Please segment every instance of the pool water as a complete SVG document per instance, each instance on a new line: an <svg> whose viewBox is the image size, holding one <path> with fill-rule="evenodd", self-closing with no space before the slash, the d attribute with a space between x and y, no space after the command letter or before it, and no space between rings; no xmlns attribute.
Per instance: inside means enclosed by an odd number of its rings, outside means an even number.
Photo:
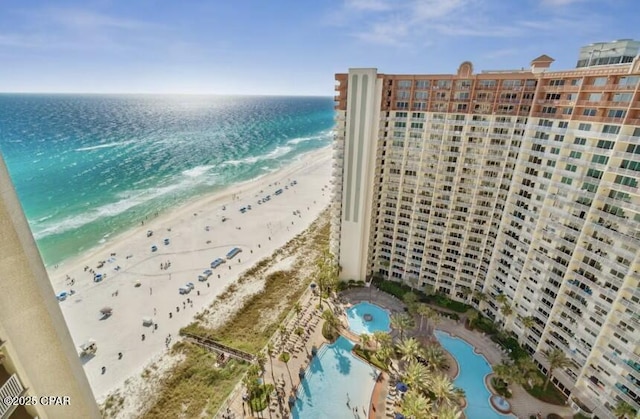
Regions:
<svg viewBox="0 0 640 419"><path fill-rule="evenodd" d="M346 310L346 313L349 327L355 334L362 334L364 333L371 334L376 331L390 331L390 317L388 312L379 306L366 302L361 302Z"/></svg>
<svg viewBox="0 0 640 419"><path fill-rule="evenodd" d="M484 381L485 376L492 372L491 367L483 356L474 352L474 348L465 341L461 339L452 337L447 333L440 331L435 331L435 336L443 347L457 360L459 368L459 373L454 381L454 385L464 390L467 403L464 413L468 419L493 419L514 418L514 415L504 415L497 412L491 406L489 401L491 394L487 388Z"/></svg>
<svg viewBox="0 0 640 419"><path fill-rule="evenodd" d="M297 419L317 419L366 418L371 401L371 397L378 373L375 368L355 357L351 353L354 343L341 336L333 344L322 346L308 367L297 394L298 398L292 409L292 418ZM357 413L351 409L358 407ZM298 373L292 370L292 374Z"/></svg>

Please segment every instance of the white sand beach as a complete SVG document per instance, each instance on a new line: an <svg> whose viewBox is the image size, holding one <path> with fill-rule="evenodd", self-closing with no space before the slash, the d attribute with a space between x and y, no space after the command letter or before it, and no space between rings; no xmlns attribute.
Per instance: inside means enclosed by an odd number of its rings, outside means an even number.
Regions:
<svg viewBox="0 0 640 419"><path fill-rule="evenodd" d="M72 290L76 293L59 303L77 347L89 339L95 340L98 350L93 358L83 358L84 367L96 399L100 402L113 390L122 386L127 379L140 374L145 367L165 351L168 335L175 343L180 328L190 323L195 315L210 303L244 271L307 228L330 202L331 148L325 148L308 154L282 170L203 198L150 220L132 230L110 240L101 247L50 270L50 276L56 292ZM200 282L197 277L217 258L223 258L232 247L238 247L243 251L214 270L208 281ZM178 290L189 281L196 287L189 294L181 295ZM95 272L107 276L101 282L94 282L92 273L85 269L86 265ZM113 308L113 314L103 320L100 311L104 307ZM144 317L152 318L156 326L143 326ZM269 201L259 204L258 200L268 195L272 196ZM242 214L239 209L249 205L251 209ZM100 261L105 261L103 268L97 268ZM153 236L147 237L147 230L153 231ZM274 194L277 189L282 189L281 195ZM152 245L157 246L157 251L151 252ZM171 267L162 269L168 261Z"/></svg>

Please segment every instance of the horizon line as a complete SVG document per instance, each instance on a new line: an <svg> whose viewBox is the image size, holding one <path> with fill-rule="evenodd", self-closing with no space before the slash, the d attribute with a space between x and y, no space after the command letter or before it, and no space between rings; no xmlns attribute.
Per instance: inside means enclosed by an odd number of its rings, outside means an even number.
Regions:
<svg viewBox="0 0 640 419"><path fill-rule="evenodd" d="M171 95L176 96L227 96L260 97L322 97L331 98L333 95L303 94L257 94L235 93L188 93L166 92L49 92L45 91L41 92L33 91L0 91L0 95L73 95L159 95L167 96Z"/></svg>

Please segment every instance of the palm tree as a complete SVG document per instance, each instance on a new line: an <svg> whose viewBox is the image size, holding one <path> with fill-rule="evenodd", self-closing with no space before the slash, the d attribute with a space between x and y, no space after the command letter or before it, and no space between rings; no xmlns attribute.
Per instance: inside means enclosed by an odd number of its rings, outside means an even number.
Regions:
<svg viewBox="0 0 640 419"><path fill-rule="evenodd" d="M274 372L272 359L274 351L274 347L272 343L270 341L267 345L267 354L269 358L270 367L271 371L272 379L273 383L276 383Z"/></svg>
<svg viewBox="0 0 640 419"><path fill-rule="evenodd" d="M463 298L466 300L464 301L468 301L469 296L473 293L472 292L471 288L466 287L462 287L462 288L460 291L463 296Z"/></svg>
<svg viewBox="0 0 640 419"><path fill-rule="evenodd" d="M421 305L420 303L417 309L417 312L420 316L420 326L419 330L422 331L423 321L425 316L426 317L428 321L434 314L434 310L426 304L422 303ZM427 324L428 326L428 322L427 320Z"/></svg>
<svg viewBox="0 0 640 419"><path fill-rule="evenodd" d="M330 310L328 309L322 313L322 317L325 321L325 323L332 333L336 331L338 331L337 330L339 326L339 321L335 314Z"/></svg>
<svg viewBox="0 0 640 419"><path fill-rule="evenodd" d="M379 346L379 348L386 347L391 347L392 343L392 339L390 334L388 332L382 331L376 331L374 332L373 333L373 338L377 343Z"/></svg>
<svg viewBox="0 0 640 419"><path fill-rule="evenodd" d="M492 368L497 378L503 381L507 384L507 388L511 384L524 384L524 378L521 371L515 364L509 363L501 363Z"/></svg>
<svg viewBox="0 0 640 419"><path fill-rule="evenodd" d="M558 368L564 368L570 365L570 361L562 350L556 348L549 351L545 351L544 355L549 364L547 375L543 389L545 392L546 390L554 370Z"/></svg>
<svg viewBox="0 0 640 419"><path fill-rule="evenodd" d="M296 326L299 322L299 314L301 313L302 309L302 308L299 302L296 302L293 308L296 316L296 322L295 320Z"/></svg>
<svg viewBox="0 0 640 419"><path fill-rule="evenodd" d="M407 392L402 400L401 409L402 412L405 417L417 419L430 419L434 417L431 413L432 408L430 400L420 393L414 390L411 390Z"/></svg>
<svg viewBox="0 0 640 419"><path fill-rule="evenodd" d="M513 310L511 306L510 305L505 303L501 306L500 310L505 319L506 320L509 316L513 314Z"/></svg>
<svg viewBox="0 0 640 419"><path fill-rule="evenodd" d="M478 319L479 319L479 315L478 311L471 309L467 314L467 318L469 325L470 328L473 329L473 326Z"/></svg>
<svg viewBox="0 0 640 419"><path fill-rule="evenodd" d="M535 318L532 316L528 316L523 318L522 317L522 322L523 326L527 329L531 329L535 324Z"/></svg>
<svg viewBox="0 0 640 419"><path fill-rule="evenodd" d="M542 384L542 378L540 377L538 368L533 359L528 357L524 357L517 361L516 365L520 372L523 382L519 384L527 384L531 388L536 386Z"/></svg>
<svg viewBox="0 0 640 419"><path fill-rule="evenodd" d="M508 300L506 295L504 294L498 294L495 298L496 302L497 302L500 304L506 304Z"/></svg>
<svg viewBox="0 0 640 419"><path fill-rule="evenodd" d="M420 344L415 338L410 338L399 341L401 342L396 346L401 355L401 360L408 363L416 362L418 357L422 351Z"/></svg>
<svg viewBox="0 0 640 419"><path fill-rule="evenodd" d="M621 400L618 403L612 413L619 419L631 419L636 417L636 411L631 405L626 402Z"/></svg>
<svg viewBox="0 0 640 419"><path fill-rule="evenodd" d="M266 356L264 352L259 352L256 356L256 363L258 366L260 370L260 375L262 376L265 370L266 360Z"/></svg>
<svg viewBox="0 0 640 419"><path fill-rule="evenodd" d="M472 295L472 299L478 300L479 302L480 303L484 301L486 301L487 295L484 293L480 291L473 291Z"/></svg>
<svg viewBox="0 0 640 419"><path fill-rule="evenodd" d="M430 390L434 395L436 399L436 404L439 408L444 405L453 405L460 396L460 394L455 387L448 376L440 373L441 374L436 374L431 377L429 385Z"/></svg>
<svg viewBox="0 0 640 419"><path fill-rule="evenodd" d="M374 356L381 362L386 366L389 367L389 362L393 356L394 354L393 348L390 346L383 346L376 351Z"/></svg>
<svg viewBox="0 0 640 419"><path fill-rule="evenodd" d="M407 315L402 313L393 313L390 320L391 322L391 327L398 330L400 335L400 339L402 340L404 336L404 331L414 326L413 319Z"/></svg>
<svg viewBox="0 0 640 419"><path fill-rule="evenodd" d="M436 371L444 369L447 365L448 361L443 349L438 345L432 344L426 346L423 351L422 355L423 355L428 364L428 368L432 371Z"/></svg>
<svg viewBox="0 0 640 419"><path fill-rule="evenodd" d="M422 364L417 362L410 362L406 367L402 376L403 382L411 389L421 392L423 392L427 389L429 381L429 372L426 367Z"/></svg>
<svg viewBox="0 0 640 419"><path fill-rule="evenodd" d="M370 335L366 333L362 333L360 336L360 341L362 348L362 349L366 349L366 348L368 344L371 340L371 335Z"/></svg>
<svg viewBox="0 0 640 419"><path fill-rule="evenodd" d="M338 267L333 256L330 252L328 248L326 248L317 262L318 273L317 280L319 291L319 305L322 309L322 302L323 294L335 286L338 278Z"/></svg>
<svg viewBox="0 0 640 419"><path fill-rule="evenodd" d="M450 406L447 405L440 407L437 411L435 415L438 419L460 419L462 416L462 412L458 406Z"/></svg>
<svg viewBox="0 0 640 419"><path fill-rule="evenodd" d="M406 292L403 297L403 301L407 307L410 313L414 313L417 305L418 303L418 296L413 292Z"/></svg>
<svg viewBox="0 0 640 419"><path fill-rule="evenodd" d="M293 388L293 382L292 378L288 365L288 363L291 358L290 354L286 352L282 352L279 357L279 360L283 362L284 363L288 373L290 380L292 388Z"/></svg>

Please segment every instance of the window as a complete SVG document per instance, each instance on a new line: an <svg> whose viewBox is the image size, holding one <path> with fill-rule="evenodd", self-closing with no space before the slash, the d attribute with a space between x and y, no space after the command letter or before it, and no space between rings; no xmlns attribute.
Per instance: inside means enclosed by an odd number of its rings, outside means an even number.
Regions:
<svg viewBox="0 0 640 419"><path fill-rule="evenodd" d="M557 110L557 108L555 107L543 107L542 109L542 113L547 114L555 114Z"/></svg>
<svg viewBox="0 0 640 419"><path fill-rule="evenodd" d="M610 109L607 114L608 117L611 118L624 118L626 115L626 110L618 109Z"/></svg>
<svg viewBox="0 0 640 419"><path fill-rule="evenodd" d="M626 151L628 153L636 154L640 154L640 143L639 145L633 144L629 144Z"/></svg>
<svg viewBox="0 0 640 419"><path fill-rule="evenodd" d="M582 83L582 79L572 79L570 83L572 87L573 86L580 86Z"/></svg>
<svg viewBox="0 0 640 419"><path fill-rule="evenodd" d="M635 171L640 171L640 162L636 161L624 160L623 161L621 165L621 168Z"/></svg>
<svg viewBox="0 0 640 419"><path fill-rule="evenodd" d="M593 108L587 108L583 110L583 115L586 116L596 116L597 112L597 109Z"/></svg>
<svg viewBox="0 0 640 419"><path fill-rule="evenodd" d="M631 101L633 94L631 93L617 93L613 95L612 100L614 102L627 102Z"/></svg>
<svg viewBox="0 0 640 419"><path fill-rule="evenodd" d="M586 138L576 137L574 140L574 144L579 145L585 145L586 143Z"/></svg>
<svg viewBox="0 0 640 419"><path fill-rule="evenodd" d="M567 177L562 177L561 182L564 184L571 185L572 183L572 179Z"/></svg>
<svg viewBox="0 0 640 419"><path fill-rule="evenodd" d="M557 154L555 155L559 154L560 150L559 148L553 147L552 147L550 151L551 151L552 154Z"/></svg>
<svg viewBox="0 0 640 419"><path fill-rule="evenodd" d="M410 97L410 91L404 90L401 90L397 91L397 98L400 99L409 99Z"/></svg>
<svg viewBox="0 0 640 419"><path fill-rule="evenodd" d="M416 91L414 95L416 100L427 100L429 96L429 93L424 91Z"/></svg>
<svg viewBox="0 0 640 419"><path fill-rule="evenodd" d="M591 177L597 179L601 179L602 175L603 172L595 169L588 169L586 176Z"/></svg>
<svg viewBox="0 0 640 419"><path fill-rule="evenodd" d="M633 86L637 84L640 80L640 76L624 76L619 79L619 83L617 84L624 86Z"/></svg>
<svg viewBox="0 0 640 419"><path fill-rule="evenodd" d="M468 100L470 96L470 93L468 92L456 92L454 95L454 99L457 100Z"/></svg>
<svg viewBox="0 0 640 419"><path fill-rule="evenodd" d="M612 149L614 146L614 141L600 140L597 143L597 148L606 149Z"/></svg>
<svg viewBox="0 0 640 419"><path fill-rule="evenodd" d="M620 126L614 125L604 125L603 128L602 133L609 134L618 134L620 130Z"/></svg>
<svg viewBox="0 0 640 419"><path fill-rule="evenodd" d="M418 129L422 129L423 127L423 123L419 122L412 122L410 126L411 128Z"/></svg>
<svg viewBox="0 0 640 419"><path fill-rule="evenodd" d="M430 81L428 80L417 80L416 83L416 89L428 89L430 86Z"/></svg>
<svg viewBox="0 0 640 419"><path fill-rule="evenodd" d="M395 113L396 117L397 118L407 118L408 114L407 112L397 112Z"/></svg>
<svg viewBox="0 0 640 419"><path fill-rule="evenodd" d="M396 102L396 108L401 109L407 109L409 108L409 104L408 102L398 101L400 102Z"/></svg>
<svg viewBox="0 0 640 419"><path fill-rule="evenodd" d="M598 77L594 79L593 85L596 86L605 86L607 83L607 77Z"/></svg>
<svg viewBox="0 0 640 419"><path fill-rule="evenodd" d="M577 151L571 151L569 156L570 158L579 159L581 158L582 153Z"/></svg>
<svg viewBox="0 0 640 419"><path fill-rule="evenodd" d="M577 168L577 166L576 165L572 165L568 164L567 166L566 164L565 170L573 172L576 172Z"/></svg>
<svg viewBox="0 0 640 419"><path fill-rule="evenodd" d="M636 179L631 177L619 175L617 175L614 181L614 183L623 185L631 187L637 187L638 183Z"/></svg>
<svg viewBox="0 0 640 419"><path fill-rule="evenodd" d="M573 108L569 107L565 107L567 108L562 108L562 114L565 115L571 115L573 111Z"/></svg>
<svg viewBox="0 0 640 419"><path fill-rule="evenodd" d="M567 122L569 121L560 121L558 125L559 128L567 128L569 123Z"/></svg>
<svg viewBox="0 0 640 419"><path fill-rule="evenodd" d="M578 130L586 131L590 131L591 129L591 124L587 123L580 123L578 127Z"/></svg>
<svg viewBox="0 0 640 419"><path fill-rule="evenodd" d="M424 113L419 113L413 112L412 114L412 118L415 119L424 119Z"/></svg>
<svg viewBox="0 0 640 419"><path fill-rule="evenodd" d="M549 85L552 86L563 86L565 82L565 80L563 79L551 79Z"/></svg>
<svg viewBox="0 0 640 419"><path fill-rule="evenodd" d="M402 128L406 127L406 122L403 122L397 121L394 123L394 127L397 128Z"/></svg>
<svg viewBox="0 0 640 419"><path fill-rule="evenodd" d="M480 80L478 83L478 87L481 89L489 89L494 88L498 85L497 84L496 80Z"/></svg>
<svg viewBox="0 0 640 419"><path fill-rule="evenodd" d="M601 164L605 165L606 164L608 163L609 157L600 155L594 155L592 158L592 163Z"/></svg>
<svg viewBox="0 0 640 419"><path fill-rule="evenodd" d="M471 85L471 81L469 80L458 80L456 83L456 89L470 89Z"/></svg>
<svg viewBox="0 0 640 419"><path fill-rule="evenodd" d="M410 89L412 85L412 81L410 80L399 80L397 84L399 89Z"/></svg>
<svg viewBox="0 0 640 419"><path fill-rule="evenodd" d="M451 88L451 81L449 80L438 80L435 87L439 89L447 89Z"/></svg>
<svg viewBox="0 0 640 419"><path fill-rule="evenodd" d="M587 100L590 102L598 102L602 100L602 93L590 93Z"/></svg>

